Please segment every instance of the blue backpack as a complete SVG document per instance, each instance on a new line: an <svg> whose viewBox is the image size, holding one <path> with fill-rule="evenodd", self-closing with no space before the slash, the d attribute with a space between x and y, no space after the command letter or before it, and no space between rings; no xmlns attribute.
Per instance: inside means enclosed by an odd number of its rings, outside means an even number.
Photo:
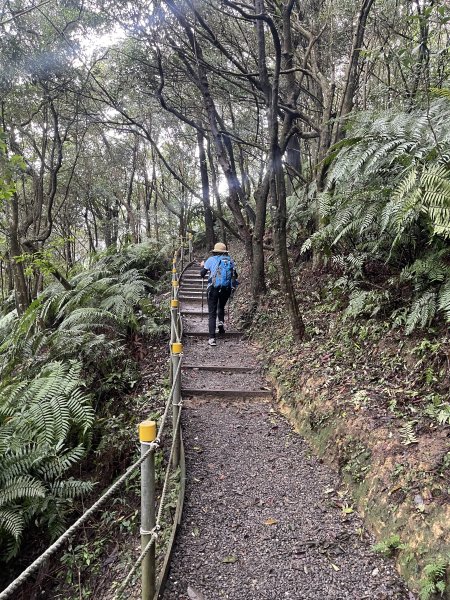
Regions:
<svg viewBox="0 0 450 600"><path fill-rule="evenodd" d="M232 286L232 282L234 270L234 264L230 257L225 255L221 255L223 256L217 257L216 266L211 271L211 282L213 287L217 288L222 287L226 288Z"/></svg>

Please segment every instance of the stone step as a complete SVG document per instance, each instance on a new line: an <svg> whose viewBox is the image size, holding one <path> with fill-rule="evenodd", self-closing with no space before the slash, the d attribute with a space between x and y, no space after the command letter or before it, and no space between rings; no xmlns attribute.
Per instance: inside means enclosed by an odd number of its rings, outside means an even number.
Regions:
<svg viewBox="0 0 450 600"><path fill-rule="evenodd" d="M182 295L180 294L179 296L180 300L191 303L192 302L201 302L202 298L200 294L200 296L188 295Z"/></svg>
<svg viewBox="0 0 450 600"><path fill-rule="evenodd" d="M271 398L273 393L269 390L233 389L207 389L183 387L181 391L183 396L206 396L213 397L217 399L226 398Z"/></svg>
<svg viewBox="0 0 450 600"><path fill-rule="evenodd" d="M249 372L230 371L226 372L218 371L208 371L200 369L192 369L182 371L181 386L182 392L191 395L210 395L234 397L239 396L271 396L272 392L258 372L249 373Z"/></svg>
<svg viewBox="0 0 450 600"><path fill-rule="evenodd" d="M256 373L258 370L251 366L228 366L207 364L195 365L182 363L182 369L205 371L222 372L226 373L230 372L243 373Z"/></svg>
<svg viewBox="0 0 450 600"><path fill-rule="evenodd" d="M259 366L255 357L255 352L244 353L245 359L242 359L241 342L240 338L217 338L217 347L210 347L207 343L205 337L195 336L190 337L184 336L183 341L185 357L189 364L191 362L190 357L195 356L195 362L201 364L217 367L221 369L242 366L243 361L246 367L253 367L255 371Z"/></svg>
<svg viewBox="0 0 450 600"><path fill-rule="evenodd" d="M188 338L197 337L209 337L208 331L184 331L184 336ZM226 331L224 335L220 336L217 336L220 341L220 339L241 338L243 335L243 333L239 331ZM206 321L205 324L206 326Z"/></svg>

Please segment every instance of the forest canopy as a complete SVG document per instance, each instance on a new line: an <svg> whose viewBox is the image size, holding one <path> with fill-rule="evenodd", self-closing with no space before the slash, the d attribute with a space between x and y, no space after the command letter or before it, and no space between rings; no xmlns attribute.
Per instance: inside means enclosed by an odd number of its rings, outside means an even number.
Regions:
<svg viewBox="0 0 450 600"><path fill-rule="evenodd" d="M294 335L302 337L304 328L292 282L289 260L299 247L320 260L331 258L358 281L366 261L388 265L395 277L410 278L414 287L404 316L409 328L429 322L438 311L449 312L447 258L449 186L448 179L448 138L444 126L449 107L449 5L444 1L420 0L272 2L256 0L248 4L228 0L201 2L152 2L50 2L34 5L19 1L5 3L0 18L1 101L2 297L13 291L17 310L21 315L53 277L68 289L67 273L92 253L152 238L163 247L176 235L196 232L210 248L216 238L238 237L244 245L251 268L252 291L256 303L265 291L264 247L273 249ZM438 263L439 276L423 283L416 260Z"/></svg>

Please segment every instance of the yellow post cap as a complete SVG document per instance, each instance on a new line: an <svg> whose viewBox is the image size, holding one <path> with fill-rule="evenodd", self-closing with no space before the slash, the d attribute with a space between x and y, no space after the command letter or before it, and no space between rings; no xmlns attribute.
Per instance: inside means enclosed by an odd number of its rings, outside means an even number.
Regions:
<svg viewBox="0 0 450 600"><path fill-rule="evenodd" d="M150 420L145 420L139 424L139 438L140 442L152 442L156 439L157 433L156 425L156 421Z"/></svg>
<svg viewBox="0 0 450 600"><path fill-rule="evenodd" d="M173 267L172 269L172 273L177 273L177 271L176 267Z"/></svg>
<svg viewBox="0 0 450 600"><path fill-rule="evenodd" d="M178 308L179 304L179 303L178 299L172 299L171 302L171 308Z"/></svg>
<svg viewBox="0 0 450 600"><path fill-rule="evenodd" d="M192 239L193 238L193 234L191 233L189 233L189 239Z"/></svg>
<svg viewBox="0 0 450 600"><path fill-rule="evenodd" d="M172 282L172 286L174 287L178 287L179 283L177 280L173 280Z"/></svg>
<svg viewBox="0 0 450 600"><path fill-rule="evenodd" d="M172 353L175 354L181 354L183 350L183 344L180 342L176 342L172 343Z"/></svg>

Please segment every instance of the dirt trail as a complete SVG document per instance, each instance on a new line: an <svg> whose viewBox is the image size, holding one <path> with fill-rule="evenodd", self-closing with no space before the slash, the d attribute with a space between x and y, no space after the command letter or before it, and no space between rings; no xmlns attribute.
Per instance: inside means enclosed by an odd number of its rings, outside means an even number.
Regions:
<svg viewBox="0 0 450 600"><path fill-rule="evenodd" d="M186 315L184 320L190 335L185 339L183 389L198 390L198 395L184 395L183 426L187 468L186 499L182 525L177 539L164 600L179 600L276 600L413 599L389 561L375 555L371 549L373 540L365 533L359 518L338 492L339 484L336 474L310 454L308 446L276 411L259 370L256 350L243 338L220 338L216 347L207 347L207 337L194 334L207 328L207 320ZM200 287L196 269L187 273L191 285ZM181 309L192 310L194 305L185 300Z"/></svg>

